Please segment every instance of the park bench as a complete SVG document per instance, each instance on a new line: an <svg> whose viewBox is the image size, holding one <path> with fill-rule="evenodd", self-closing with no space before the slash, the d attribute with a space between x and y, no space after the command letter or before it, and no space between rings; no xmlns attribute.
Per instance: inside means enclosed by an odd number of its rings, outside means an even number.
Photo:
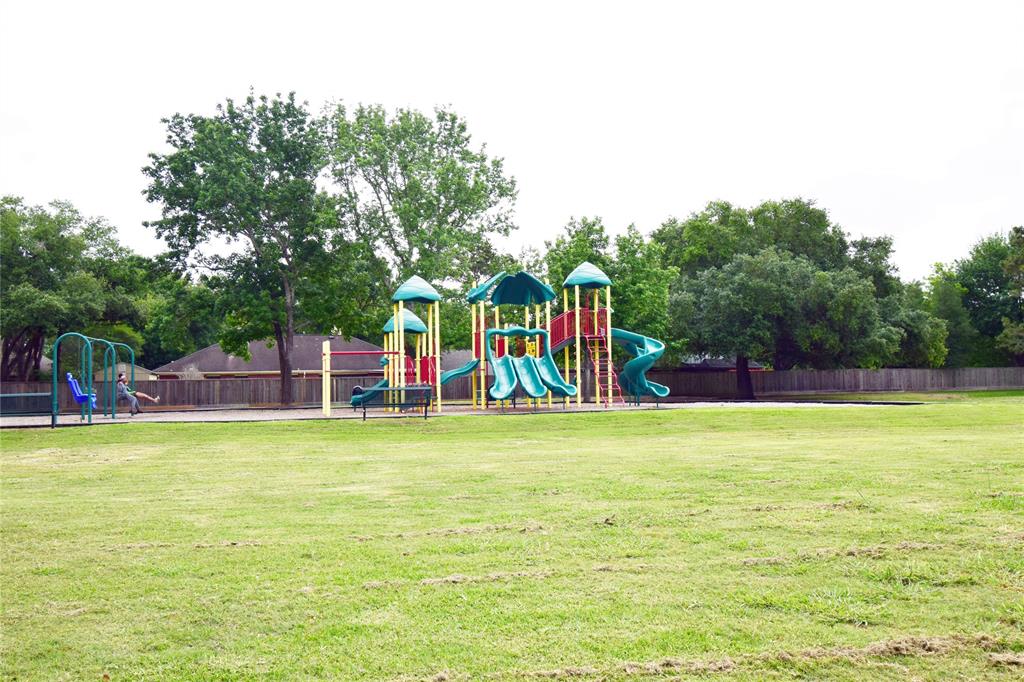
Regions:
<svg viewBox="0 0 1024 682"><path fill-rule="evenodd" d="M412 408L422 408L424 419L427 419L433 390L433 386L420 386L392 387L372 389L378 393L371 398L352 407L354 411L362 408L364 422L366 420L368 407L374 406L381 407ZM357 396L363 392L362 388L356 387L352 393ZM385 396L392 396L390 400L385 400Z"/></svg>

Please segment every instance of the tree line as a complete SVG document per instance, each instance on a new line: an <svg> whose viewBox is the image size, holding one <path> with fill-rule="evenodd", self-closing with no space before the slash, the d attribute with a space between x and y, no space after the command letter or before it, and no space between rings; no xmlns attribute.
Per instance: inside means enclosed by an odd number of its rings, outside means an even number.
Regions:
<svg viewBox="0 0 1024 682"><path fill-rule="evenodd" d="M441 334L446 347L468 348L471 316L461 297L476 281L502 270L526 269L558 285L577 264L589 259L613 278L616 325L668 341L665 363L674 364L691 355L737 358L740 394L749 394L748 364L753 359L774 368L925 367L1024 364L1024 227L983 238L964 259L937 267L926 281L903 282L895 272L891 238L853 238L810 200L788 199L745 208L718 201L683 219L669 218L647 237L633 224L613 238L599 217L572 218L552 239L514 254L500 252L494 239L513 232L517 181L469 135L466 121L445 108L427 114L414 110L332 104L317 115L293 95L250 96L241 102L228 100L211 115L176 114L165 120L167 150L149 155L146 198L160 208L161 218L146 224L168 247L158 258L144 258L121 246L107 220L85 217L65 202L33 207L12 196L0 201L0 334L3 338L2 380L28 380L39 376L41 355L60 332L75 330L132 344L140 362L155 367L216 342L228 353L246 357L250 341L264 341L277 348L283 380L291 377L291 355L297 333L334 333L379 341L391 291L413 273L436 283L447 301ZM291 381L283 381L281 401L291 403Z"/></svg>

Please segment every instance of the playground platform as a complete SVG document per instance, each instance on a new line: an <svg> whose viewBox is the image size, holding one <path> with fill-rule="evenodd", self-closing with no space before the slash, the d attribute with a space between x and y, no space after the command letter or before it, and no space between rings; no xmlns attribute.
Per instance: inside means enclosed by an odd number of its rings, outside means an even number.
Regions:
<svg viewBox="0 0 1024 682"><path fill-rule="evenodd" d="M342 405L334 407L331 417L323 417L320 407L272 408L247 408L170 410L152 409L135 416L119 415L116 420L94 414L93 425L124 425L148 423L204 423L292 421L299 420L351 420L362 421L362 412ZM662 402L659 407L652 403L609 407L587 404L565 410L558 407L534 409L520 405L516 408L481 410L474 410L468 405L453 404L445 405L442 413L430 412L429 419L455 416L472 416L526 415L539 416L570 413L593 412L616 413L626 411L673 410L684 409L731 408L777 409L786 408L881 406L892 403L816 402L789 402L767 401L750 402L730 401L694 401L690 402ZM50 415L0 415L0 428L17 428L50 427ZM422 411L413 409L401 414L385 412L381 409L375 409L367 413L367 419L422 419ZM84 425L77 413L60 415L58 425L63 427Z"/></svg>

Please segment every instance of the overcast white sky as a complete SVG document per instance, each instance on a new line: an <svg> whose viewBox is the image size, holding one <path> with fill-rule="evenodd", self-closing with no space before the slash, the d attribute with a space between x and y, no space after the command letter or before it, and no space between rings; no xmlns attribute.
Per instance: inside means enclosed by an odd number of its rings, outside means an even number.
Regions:
<svg viewBox="0 0 1024 682"><path fill-rule="evenodd" d="M141 223L159 213L141 197L147 153L164 148L160 118L175 113L208 113L227 96L294 90L317 110L330 99L426 109L448 104L468 120L474 139L502 158L519 183L518 231L509 248L541 243L573 216L600 215L614 233L632 222L648 233L669 216L685 216L717 198L748 206L767 199L800 196L814 199L853 235L893 234L903 277L925 277L932 263L960 258L977 238L1024 222L1024 2L848 2L809 2L597 3L181 2L85 3L0 0L0 193L22 195L32 204L67 198L89 215L105 215L119 228L123 241L142 253L153 254L162 246Z"/></svg>

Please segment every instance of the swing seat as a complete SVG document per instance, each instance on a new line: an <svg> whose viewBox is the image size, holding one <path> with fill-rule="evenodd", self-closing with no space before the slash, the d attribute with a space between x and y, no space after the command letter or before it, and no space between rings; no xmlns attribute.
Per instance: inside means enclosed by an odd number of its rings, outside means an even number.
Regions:
<svg viewBox="0 0 1024 682"><path fill-rule="evenodd" d="M92 409L97 409L96 398L96 393L91 393L87 396L82 391L78 381L73 376L69 371L66 375L67 381L74 399L77 404L84 404L87 400L91 400Z"/></svg>

